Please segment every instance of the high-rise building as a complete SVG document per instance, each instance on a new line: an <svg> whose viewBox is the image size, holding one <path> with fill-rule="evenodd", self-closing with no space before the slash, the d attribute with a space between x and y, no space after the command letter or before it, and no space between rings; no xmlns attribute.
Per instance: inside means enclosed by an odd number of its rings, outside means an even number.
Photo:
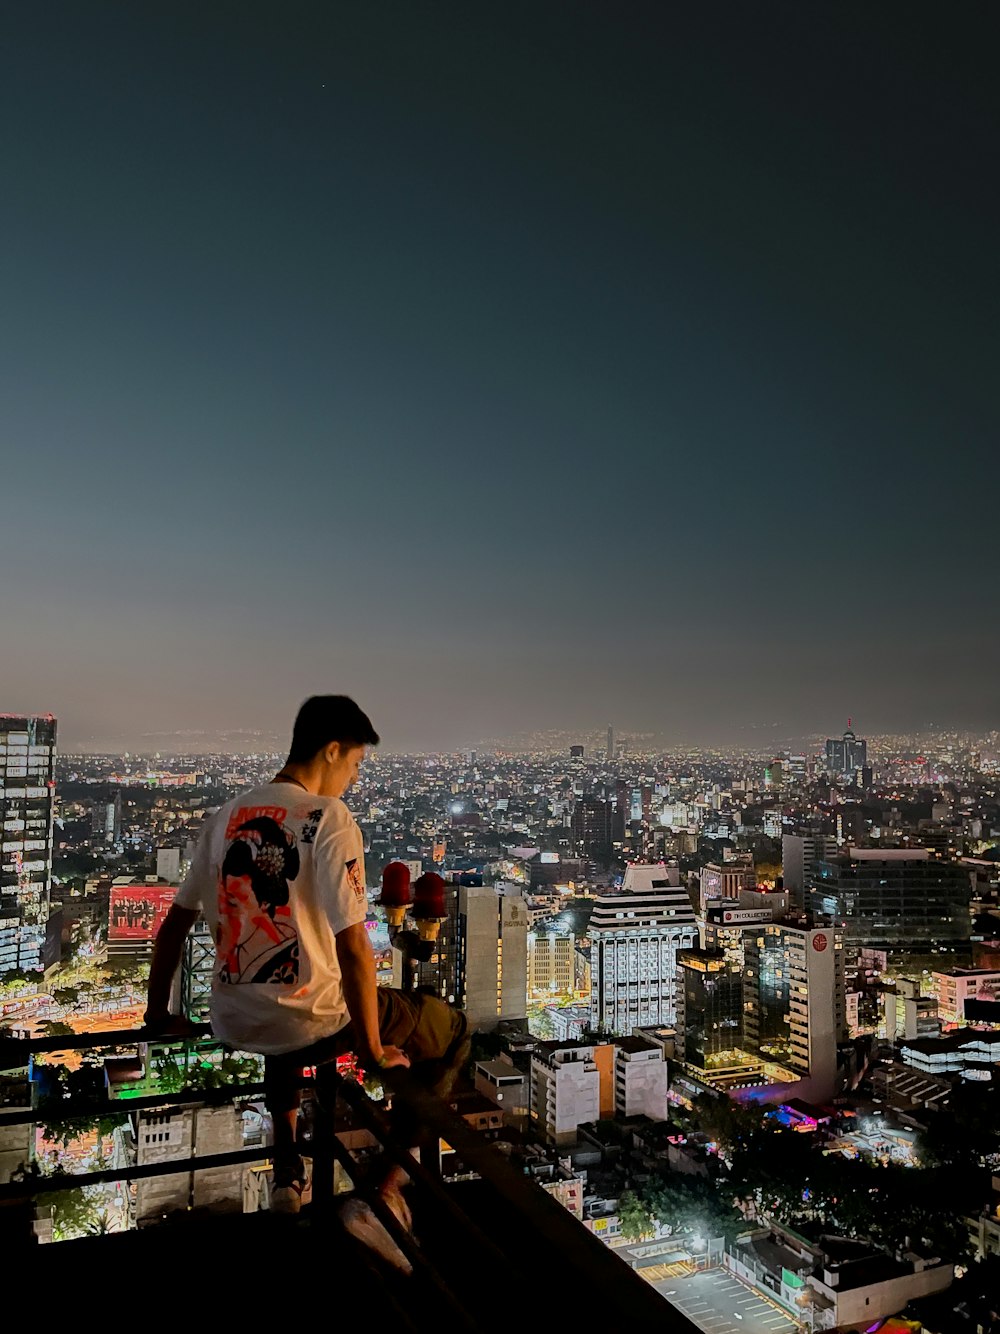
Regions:
<svg viewBox="0 0 1000 1334"><path fill-rule="evenodd" d="M955 952L968 944L971 930L970 910L971 883L968 871L960 865L933 859L928 849L847 848L844 855L816 863L805 893L810 913L837 926L849 948L867 947L904 955Z"/></svg>
<svg viewBox="0 0 1000 1334"><path fill-rule="evenodd" d="M110 845L118 843L121 837L122 815L122 797L120 789L111 801L99 801L92 810L92 833L95 842Z"/></svg>
<svg viewBox="0 0 1000 1334"><path fill-rule="evenodd" d="M473 1030L491 1031L502 1021L524 1020L527 1015L527 949L528 909L516 886L506 885L501 892L491 886L460 886L458 893L458 972L460 984L458 1003L465 1011Z"/></svg>
<svg viewBox="0 0 1000 1334"><path fill-rule="evenodd" d="M527 1019L528 941L529 913L518 885L507 883L499 887L478 885L449 886L446 896L447 915L441 926L432 959L416 966L416 983L465 1011L472 1031L493 1031L500 1022ZM398 948L393 955L393 986L403 986L403 957Z"/></svg>
<svg viewBox="0 0 1000 1334"><path fill-rule="evenodd" d="M51 892L55 779L56 721L52 716L0 715L0 970L36 971L42 968Z"/></svg>
<svg viewBox="0 0 1000 1334"><path fill-rule="evenodd" d="M826 1099L834 1093L837 1069L837 1043L847 1039L843 945L836 930L780 922L763 925L757 933L749 933L744 944L743 1026L745 1048L787 1068L808 1081L811 1099Z"/></svg>
<svg viewBox="0 0 1000 1334"><path fill-rule="evenodd" d="M572 816L572 831L576 851L584 857L607 863L612 855L615 807L609 801L596 797L584 797L576 802Z"/></svg>
<svg viewBox="0 0 1000 1334"><path fill-rule="evenodd" d="M677 868L660 865L629 865L621 891L598 895L589 926L592 950L591 1008L593 1025L611 1033L631 1034L636 1026L672 1025L675 1021L677 960L679 951L697 944L698 931L695 917L687 892L681 885Z"/></svg>
<svg viewBox="0 0 1000 1334"><path fill-rule="evenodd" d="M714 1060L740 1049L742 1039L743 983L741 968L721 950L685 949L678 954L679 970L677 1005L677 1050L679 1058L703 1069L711 1066Z"/></svg>
<svg viewBox="0 0 1000 1334"><path fill-rule="evenodd" d="M816 862L836 857L840 851L836 836L816 833L798 834L782 833L782 870L784 886L794 907L802 909L804 901L804 888L811 880Z"/></svg>
<svg viewBox="0 0 1000 1334"><path fill-rule="evenodd" d="M738 901L741 891L752 888L757 884L752 854L740 854L730 861L709 863L700 870L700 892L699 897L701 910L703 914L709 902L724 899Z"/></svg>
<svg viewBox="0 0 1000 1334"><path fill-rule="evenodd" d="M574 991L577 940L573 933L550 924L531 929L527 938L528 997L534 1001L547 1001L556 995Z"/></svg>
<svg viewBox="0 0 1000 1334"><path fill-rule="evenodd" d="M612 761L615 757L615 733L613 725L609 725L607 731L607 759Z"/></svg>
<svg viewBox="0 0 1000 1334"><path fill-rule="evenodd" d="M833 778L851 777L867 765L867 742L863 739L859 739L850 728L850 720L848 720L848 729L840 739L827 739L825 748L826 768L828 775Z"/></svg>

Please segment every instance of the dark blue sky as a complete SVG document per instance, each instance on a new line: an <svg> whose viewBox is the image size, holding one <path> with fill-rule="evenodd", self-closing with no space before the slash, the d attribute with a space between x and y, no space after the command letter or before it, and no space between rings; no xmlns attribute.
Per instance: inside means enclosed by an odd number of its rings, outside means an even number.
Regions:
<svg viewBox="0 0 1000 1334"><path fill-rule="evenodd" d="M792 732L838 729L850 711L860 730L1000 724L995 516L998 335L996 30L987 6L529 3L108 4L76 1L8 7L0 26L2 547L0 709L56 712L65 744L141 744L144 733L262 727L282 733L306 693L347 690L369 709L388 747L439 749L532 728L617 725L687 741L733 739L772 721Z"/></svg>

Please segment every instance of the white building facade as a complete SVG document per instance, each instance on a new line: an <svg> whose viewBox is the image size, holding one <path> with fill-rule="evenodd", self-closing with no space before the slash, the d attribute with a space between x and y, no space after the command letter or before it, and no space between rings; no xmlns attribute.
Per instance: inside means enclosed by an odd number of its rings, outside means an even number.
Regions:
<svg viewBox="0 0 1000 1334"><path fill-rule="evenodd" d="M687 891L680 885L678 869L661 865L629 865L621 891L598 896L590 923L591 955L591 1012L593 1025L602 1031L628 1035L638 1026L673 1025L676 1017L677 959L679 951L698 944L698 924Z"/></svg>
<svg viewBox="0 0 1000 1334"><path fill-rule="evenodd" d="M575 1142L580 1124L597 1121L600 1116L600 1074L592 1045L582 1044L558 1048L550 1044L531 1055L529 1106L530 1116L535 1126L551 1144L560 1145Z"/></svg>
<svg viewBox="0 0 1000 1334"><path fill-rule="evenodd" d="M644 1115L655 1121L665 1121L668 1115L668 1069L662 1048L633 1040L623 1044L616 1044L615 1061L615 1110L619 1117Z"/></svg>

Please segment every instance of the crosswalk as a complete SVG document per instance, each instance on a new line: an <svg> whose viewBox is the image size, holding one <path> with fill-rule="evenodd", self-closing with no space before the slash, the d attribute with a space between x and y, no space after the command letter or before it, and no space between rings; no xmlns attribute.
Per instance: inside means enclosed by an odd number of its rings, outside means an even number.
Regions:
<svg viewBox="0 0 1000 1334"><path fill-rule="evenodd" d="M659 1282L673 1278L685 1277L696 1271L694 1266L691 1262L681 1261L647 1267L637 1271L641 1276L651 1283Z"/></svg>

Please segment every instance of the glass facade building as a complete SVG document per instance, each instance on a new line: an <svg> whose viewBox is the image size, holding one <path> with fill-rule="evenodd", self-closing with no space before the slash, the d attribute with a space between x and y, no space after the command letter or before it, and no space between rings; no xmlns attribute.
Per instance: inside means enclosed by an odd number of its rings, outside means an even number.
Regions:
<svg viewBox="0 0 1000 1334"><path fill-rule="evenodd" d="M813 915L842 929L845 946L880 949L903 954L948 953L967 947L971 932L970 910L971 884L968 872L959 865L934 859L926 849L848 849L846 856L816 862L806 894L807 906Z"/></svg>
<svg viewBox="0 0 1000 1334"><path fill-rule="evenodd" d="M677 1017L677 1035L682 1059L702 1069L712 1066L713 1060L741 1047L743 1002L741 969L720 950L686 949L678 954L679 974Z"/></svg>
<svg viewBox="0 0 1000 1334"><path fill-rule="evenodd" d="M850 776L862 770L867 764L867 740L857 738L853 732L848 729L840 739L827 739L825 749L827 773L832 777L843 777Z"/></svg>
<svg viewBox="0 0 1000 1334"><path fill-rule="evenodd" d="M31 972L41 969L50 908L55 780L56 720L50 716L0 715L0 972L12 970Z"/></svg>
<svg viewBox="0 0 1000 1334"><path fill-rule="evenodd" d="M843 944L836 930L781 922L762 926L757 933L746 934L743 984L744 1036L748 1050L781 1063L813 1083L812 1096L830 1097L835 1081L838 1043L846 1038Z"/></svg>

